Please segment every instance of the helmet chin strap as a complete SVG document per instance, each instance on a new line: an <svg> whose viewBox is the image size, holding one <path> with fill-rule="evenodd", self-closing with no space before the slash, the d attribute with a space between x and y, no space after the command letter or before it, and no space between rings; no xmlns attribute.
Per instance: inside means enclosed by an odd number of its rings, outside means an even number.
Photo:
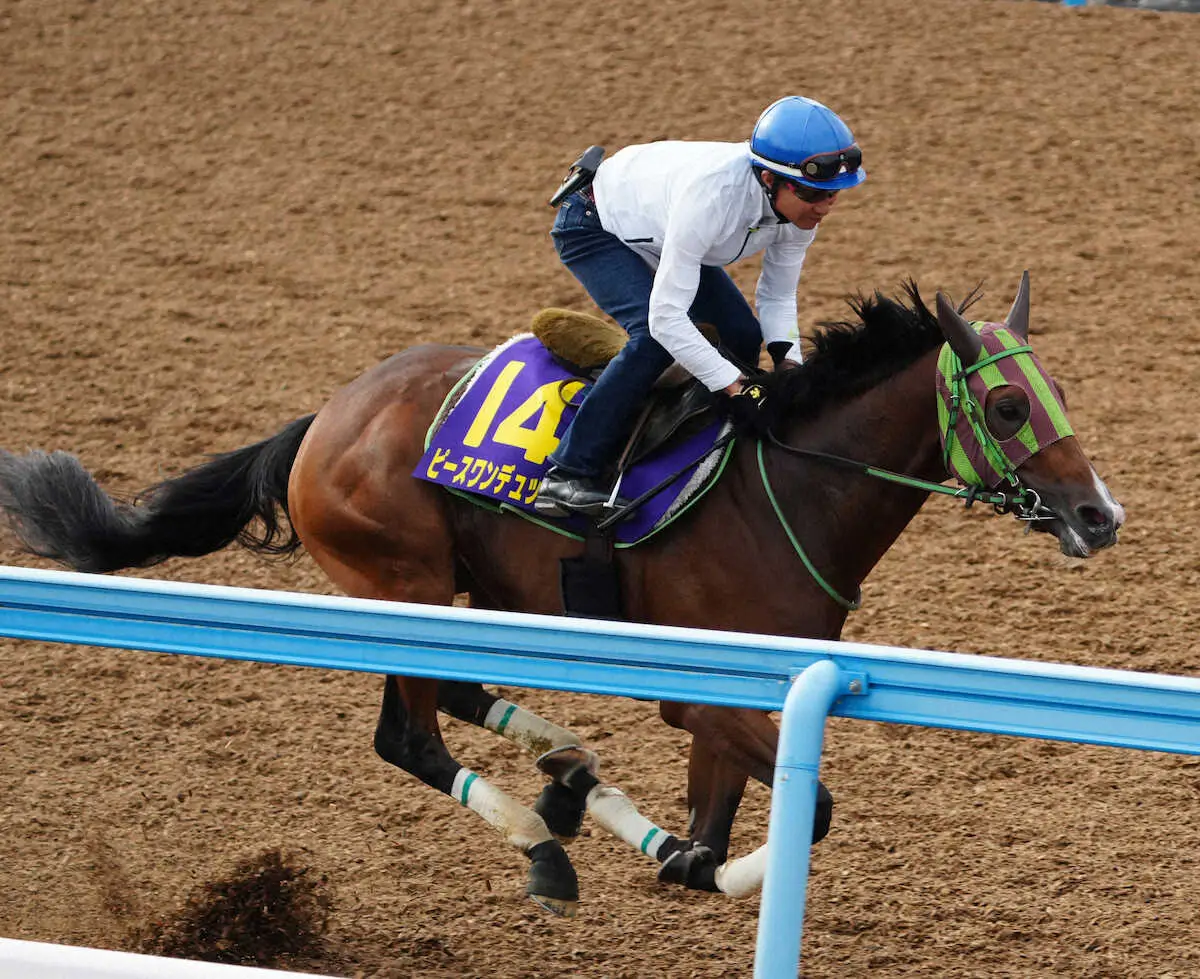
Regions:
<svg viewBox="0 0 1200 979"><path fill-rule="evenodd" d="M781 187L781 178L776 174L772 173L772 182L769 186L764 177L766 170L761 167L754 167L756 177L760 185L766 194L772 210L781 223L788 223L788 219L778 210L776 203Z"/></svg>

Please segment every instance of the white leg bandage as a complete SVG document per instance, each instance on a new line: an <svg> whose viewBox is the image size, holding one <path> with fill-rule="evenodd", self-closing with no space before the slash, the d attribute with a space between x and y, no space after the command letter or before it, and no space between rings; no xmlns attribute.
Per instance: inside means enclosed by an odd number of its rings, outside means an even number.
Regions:
<svg viewBox="0 0 1200 979"><path fill-rule="evenodd" d="M502 699L498 699L489 710L484 720L484 727L512 741L539 756L556 748L580 745L582 740L569 731Z"/></svg>
<svg viewBox="0 0 1200 979"><path fill-rule="evenodd" d="M587 799L587 807L592 816L605 830L651 857L656 859L659 848L670 835L641 815L633 804L620 789L612 786L598 785L589 792Z"/></svg>
<svg viewBox="0 0 1200 979"><path fill-rule="evenodd" d="M502 833L509 843L523 851L554 838L541 818L531 810L519 804L477 774L463 767L456 775L451 793L454 799L473 811Z"/></svg>
<svg viewBox="0 0 1200 979"><path fill-rule="evenodd" d="M767 865L768 845L764 844L750 854L743 857L729 860L715 870L715 883L722 892L730 896L739 898L748 896L760 890L763 884Z"/></svg>

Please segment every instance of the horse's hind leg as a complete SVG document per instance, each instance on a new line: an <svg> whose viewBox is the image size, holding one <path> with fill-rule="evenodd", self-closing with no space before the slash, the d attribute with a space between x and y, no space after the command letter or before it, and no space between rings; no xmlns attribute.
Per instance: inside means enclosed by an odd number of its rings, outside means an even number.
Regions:
<svg viewBox="0 0 1200 979"><path fill-rule="evenodd" d="M541 758L550 754L567 754L595 775L600 761L596 754L583 746L581 739L571 732L511 702L490 693L477 683L453 681L440 683L438 693L438 708L458 719L498 734ZM564 843L572 842L579 834L586 809L586 791L580 793L555 778L545 786L534 807L554 836Z"/></svg>
<svg viewBox="0 0 1200 979"><path fill-rule="evenodd" d="M407 771L481 816L532 861L526 893L538 904L560 915L573 916L579 900L577 876L561 844L552 836L543 819L452 758L442 740L436 718L438 680L388 677L374 743L381 758Z"/></svg>
<svg viewBox="0 0 1200 979"><path fill-rule="evenodd" d="M437 722L437 680L388 676L374 742L378 755L476 812L532 860L527 894L540 905L560 915L573 915L578 901L578 879L565 851L536 813L522 806L482 778L456 762L445 747ZM374 524L358 519L349 507L340 512L332 509L320 514L324 521L306 524L302 508L299 521L306 547L323 571L346 593L360 597L450 605L454 594L453 563L447 546L438 546L437 524L386 550Z"/></svg>
<svg viewBox="0 0 1200 979"><path fill-rule="evenodd" d="M561 786L559 794L574 797L573 805L584 804L594 820L611 834L647 856L661 863L668 860L686 845L682 840L662 829L640 813L632 801L615 785L601 783L595 772L574 755L573 748L549 752L538 759L538 767L555 780L550 784ZM545 794L540 802L546 802Z"/></svg>
<svg viewBox="0 0 1200 979"><path fill-rule="evenodd" d="M575 734L483 689L478 683L443 683L439 690L439 707L456 718L496 732L537 755L537 766L552 779L543 789L534 808L557 838L567 843L579 833L584 812L589 810L598 824L640 852L662 863L686 847L685 843L644 817L618 787L600 782L598 775L598 758Z"/></svg>

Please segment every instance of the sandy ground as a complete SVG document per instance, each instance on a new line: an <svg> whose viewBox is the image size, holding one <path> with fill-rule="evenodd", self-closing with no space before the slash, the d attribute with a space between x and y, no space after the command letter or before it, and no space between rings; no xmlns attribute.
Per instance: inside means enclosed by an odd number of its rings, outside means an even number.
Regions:
<svg viewBox="0 0 1200 979"><path fill-rule="evenodd" d="M500 342L544 305L591 306L551 250L546 198L579 148L667 137L743 139L762 105L795 90L829 102L851 122L865 150L870 180L840 202L811 253L800 295L803 322L842 316L842 296L859 289L897 290L904 277L960 295L985 280L984 313L1002 316L1023 267L1032 270L1035 344L1066 389L1081 441L1130 514L1119 547L1087 563L1068 563L1045 537L1024 537L1013 524L933 500L866 584L848 639L1192 675L1200 576L1197 564L1197 280L1200 17L1003 0L845 0L828 4L491 2L12 0L1 5L0 446L71 450L120 493L271 433L387 354L421 340ZM596 831L573 848L585 900L576 921L553 920L522 898L526 864L466 812L375 758L371 745L379 678L0 640L0 935L117 948L249 855L285 847L326 880L336 903L325 954L297 965L337 974L388 977L710 977L750 973L758 904L660 888L651 865ZM839 801L834 831L814 853L802 971L809 977L1186 977L1200 975L1197 928L1200 761L1179 757L833 720L823 774ZM659 723L652 705L598 697L511 693L596 743L610 772L663 825L683 829L685 740ZM308 559L282 567L235 551L155 569L162 578L318 591L329 587ZM451 722L446 737L462 761L530 800L541 780L517 750ZM751 790L734 838L743 853L763 840L768 796ZM4 539L0 562L36 566Z"/></svg>

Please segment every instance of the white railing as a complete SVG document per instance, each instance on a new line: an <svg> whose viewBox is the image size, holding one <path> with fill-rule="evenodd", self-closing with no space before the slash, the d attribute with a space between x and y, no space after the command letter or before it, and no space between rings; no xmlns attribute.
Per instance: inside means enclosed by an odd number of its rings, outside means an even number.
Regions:
<svg viewBox="0 0 1200 979"><path fill-rule="evenodd" d="M0 635L8 637L438 678L783 711L769 827L769 838L754 976L793 979L798 968L816 786L827 715L1200 755L1200 679L879 646L619 623L0 567ZM68 966L88 950L67 949L58 972L28 973L67 977L144 975ZM30 943L0 943L0 972L7 976L7 950ZM161 959L158 974L191 977Z"/></svg>
<svg viewBox="0 0 1200 979"><path fill-rule="evenodd" d="M315 974L289 972L285 974L274 970L172 959L117 951L93 949L0 938L0 975L7 979L162 979L168 975L172 979L278 979L285 975L290 979L330 979Z"/></svg>

